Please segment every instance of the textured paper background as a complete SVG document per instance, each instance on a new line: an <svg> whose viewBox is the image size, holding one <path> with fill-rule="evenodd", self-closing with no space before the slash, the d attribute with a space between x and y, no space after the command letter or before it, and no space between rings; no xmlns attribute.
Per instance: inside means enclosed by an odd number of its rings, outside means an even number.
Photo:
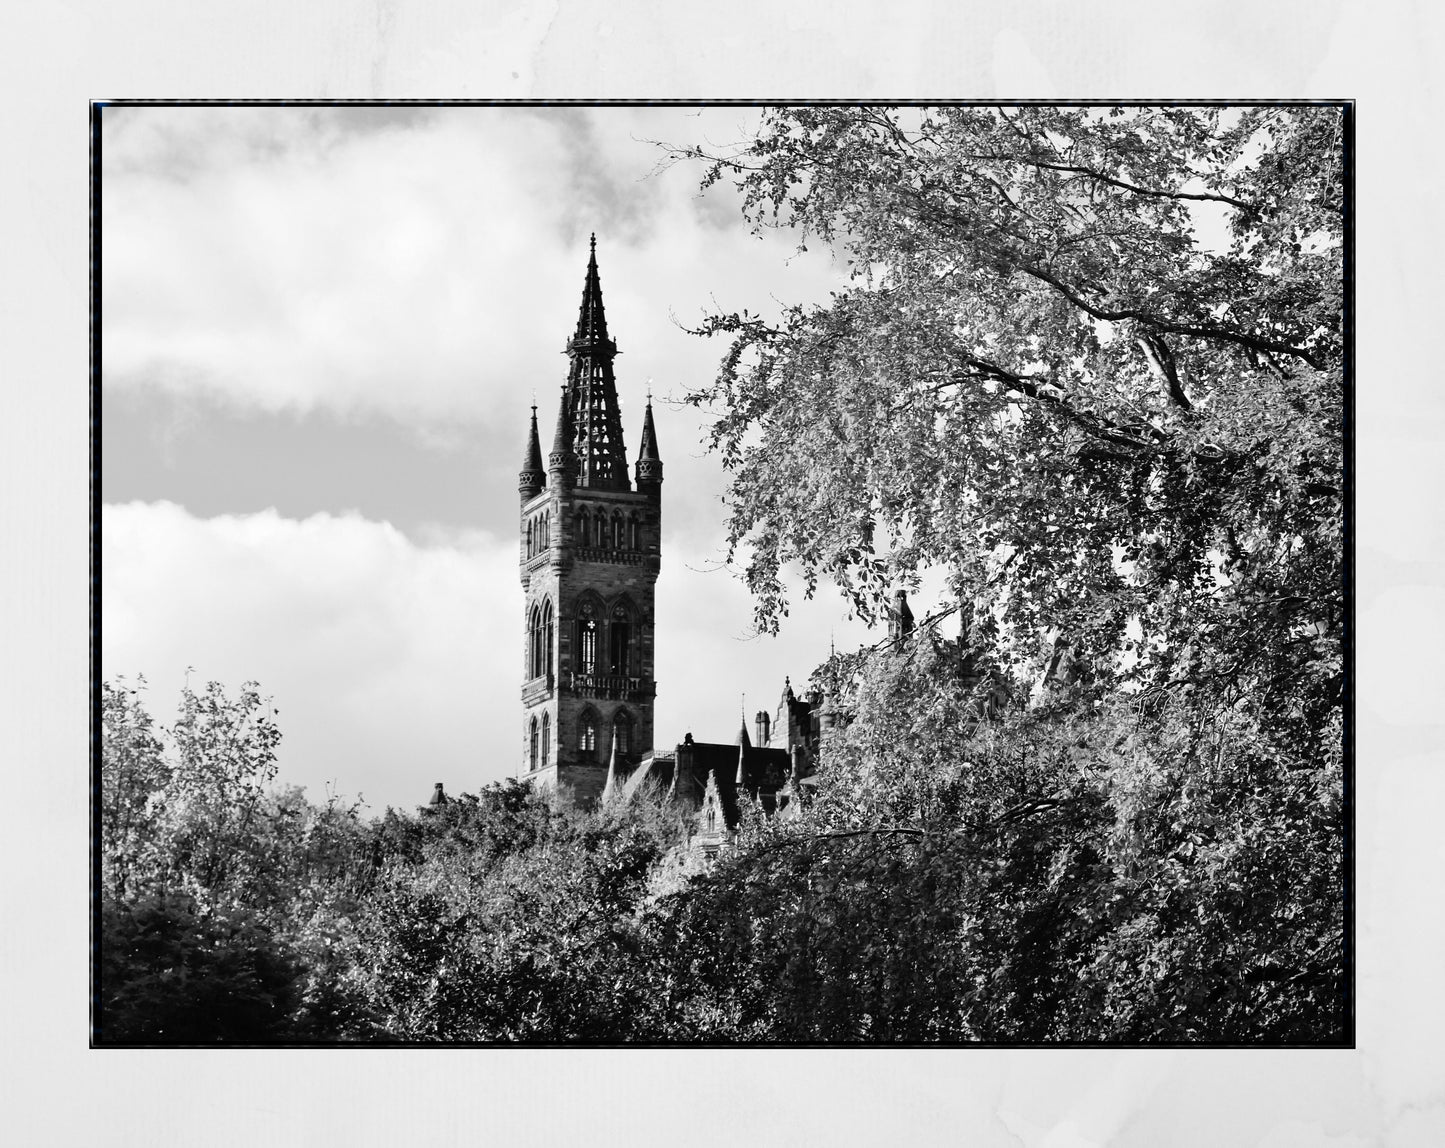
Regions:
<svg viewBox="0 0 1445 1148"><path fill-rule="evenodd" d="M0 715L5 733L4 929L0 929L6 1139L19 1144L288 1144L666 1142L1042 1145L1434 1145L1445 1143L1445 1054L1441 1053L1445 772L1437 653L1445 639L1445 567L1440 489L1445 417L1434 336L1440 322L1439 62L1445 58L1445 24L1434 5L1387 2L1029 4L1027 13L1001 5L897 3L730 4L387 2L363 5L275 0L222 7L149 2L9 5L0 16L5 162L0 168L0 497L7 537L0 569ZM1115 1051L609 1052L474 1051L88 1052L87 1013L87 99L131 97L588 98L659 97L1309 97L1358 99L1358 833L1359 1050L1344 1052Z"/></svg>

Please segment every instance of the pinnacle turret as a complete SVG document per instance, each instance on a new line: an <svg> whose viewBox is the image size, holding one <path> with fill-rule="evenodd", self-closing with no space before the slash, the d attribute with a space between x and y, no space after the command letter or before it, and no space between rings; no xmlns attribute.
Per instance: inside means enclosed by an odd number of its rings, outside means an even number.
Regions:
<svg viewBox="0 0 1445 1148"><path fill-rule="evenodd" d="M577 461L573 448L574 435L569 392L565 387L560 398L557 424L549 459L549 476L554 476L562 488L570 486L576 471Z"/></svg>
<svg viewBox="0 0 1445 1148"><path fill-rule="evenodd" d="M640 491L646 488L656 489L663 479L663 466L658 451L650 393L649 393L645 410L641 443L635 469L637 486Z"/></svg>
<svg viewBox="0 0 1445 1148"><path fill-rule="evenodd" d="M530 430L522 468L519 474L519 490L524 500L533 497L542 491L546 480L546 473L541 455L537 417L537 408L534 402L531 411Z"/></svg>
<svg viewBox="0 0 1445 1148"><path fill-rule="evenodd" d="M620 788L618 773L618 759L617 738L614 732L610 753L606 777L602 794L602 800L605 804L619 796Z"/></svg>

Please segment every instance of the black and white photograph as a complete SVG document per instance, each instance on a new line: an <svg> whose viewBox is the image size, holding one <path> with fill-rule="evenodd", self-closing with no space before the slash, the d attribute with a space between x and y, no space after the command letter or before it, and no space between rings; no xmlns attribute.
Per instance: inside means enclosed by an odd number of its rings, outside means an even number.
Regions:
<svg viewBox="0 0 1445 1148"><path fill-rule="evenodd" d="M1352 497L1354 113L1351 101L680 104L163 103L119 100L92 104L96 555L91 1046L946 1047L1348 1049L1355 1045Z"/></svg>

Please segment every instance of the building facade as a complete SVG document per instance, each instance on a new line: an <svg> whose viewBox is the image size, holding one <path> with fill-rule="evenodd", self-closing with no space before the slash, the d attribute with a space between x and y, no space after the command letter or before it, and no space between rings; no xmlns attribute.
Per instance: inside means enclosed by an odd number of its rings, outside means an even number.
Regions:
<svg viewBox="0 0 1445 1148"><path fill-rule="evenodd" d="M660 570L662 468L649 395L634 472L629 475L614 373L617 345L607 328L593 236L576 330L563 349L570 360L550 452L544 465L535 405L520 476L520 575L524 598L522 777L584 803L600 798L611 763L614 770L629 771L653 750L655 584Z"/></svg>

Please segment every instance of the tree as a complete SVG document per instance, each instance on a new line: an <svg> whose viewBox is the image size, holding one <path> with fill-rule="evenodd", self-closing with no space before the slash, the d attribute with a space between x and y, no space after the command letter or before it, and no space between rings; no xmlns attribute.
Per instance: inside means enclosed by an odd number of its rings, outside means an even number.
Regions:
<svg viewBox="0 0 1445 1148"><path fill-rule="evenodd" d="M1028 108L811 108L770 110L749 146L710 161L705 183L734 178L748 220L828 243L852 270L853 283L822 306L789 308L776 323L748 313L713 316L701 330L731 339L718 379L690 399L718 411L711 438L731 472L730 533L767 629L785 608L779 570L793 560L810 580L830 574L866 616L879 612L891 587L926 565L946 566L961 597L1004 624L1002 639L1031 644L1040 628L1059 627L1109 676L1118 672L1110 656L1128 647L1135 676L1165 680L1200 630L1213 631L1222 662L1255 662L1252 651L1291 645L1301 621L1319 626L1337 648L1342 619L1343 117L1339 108Z"/></svg>
<svg viewBox="0 0 1445 1148"><path fill-rule="evenodd" d="M651 871L675 838L676 826L657 803L637 802L589 811L553 808L550 799L522 783L507 781L461 798L412 824L414 834L402 834L402 819L389 817L382 827L388 840L403 845L386 859L380 879L357 915L354 977L380 1037L420 1041L474 1040L563 1042L647 1039L658 1030L654 1017L660 1006L650 962L643 948L639 924Z"/></svg>
<svg viewBox="0 0 1445 1148"><path fill-rule="evenodd" d="M744 842L731 871L839 968L904 959L889 938L956 938L945 968L959 992L922 1013L877 1009L817 970L773 983L810 1004L814 1036L890 1015L888 1031L966 1033L977 1039L1340 1040L1345 1026L1342 708L1344 679L1345 115L1340 108L810 108L767 111L755 139L728 155L673 149L708 164L704 184L733 180L753 226L794 229L801 248L821 241L851 268L851 283L823 305L710 316L699 332L729 340L718 378L689 397L714 413L712 439L730 473L730 542L769 630L787 610L782 567L797 564L809 590L827 574L867 618L928 565L946 569L962 623L956 644L923 633L829 670L833 687L858 716L824 766L821 803L785 843ZM947 896L912 900L930 925L873 927L847 882L831 884L827 912L802 914L792 885L806 857L852 849L832 864L869 875L887 842L889 880L908 890L928 876ZM950 667L981 658L1003 676L1048 670L1067 647L1077 672L1055 677L1030 710L981 723L971 678ZM738 937L733 972L772 927L715 882L683 914L693 932ZM767 1015L730 997L736 1023Z"/></svg>
<svg viewBox="0 0 1445 1148"><path fill-rule="evenodd" d="M103 888L107 894L123 898L137 891L137 883L150 869L163 811L163 796L171 778L171 769L164 759L162 743L141 698L146 682L139 676L133 685L125 680L101 683L100 704L101 730L101 758L99 806L101 829L99 845Z"/></svg>
<svg viewBox="0 0 1445 1148"><path fill-rule="evenodd" d="M355 913L373 875L356 805L333 798L314 807L298 789L272 790L278 733L271 704L249 682L234 699L216 682L200 693L184 688L177 722L168 729L154 724L143 703L144 679L101 684L100 815L101 996L96 1038L106 1042L211 1043L216 1041L258 1043L331 1037L362 1024L336 956L345 951L347 914Z"/></svg>
<svg viewBox="0 0 1445 1148"><path fill-rule="evenodd" d="M96 1039L105 1044L268 1044L296 1037L291 1017L298 998L302 968L294 955L255 914L240 906L203 914L193 899L183 894L147 893L129 903L111 897L103 901L100 955L101 997Z"/></svg>

